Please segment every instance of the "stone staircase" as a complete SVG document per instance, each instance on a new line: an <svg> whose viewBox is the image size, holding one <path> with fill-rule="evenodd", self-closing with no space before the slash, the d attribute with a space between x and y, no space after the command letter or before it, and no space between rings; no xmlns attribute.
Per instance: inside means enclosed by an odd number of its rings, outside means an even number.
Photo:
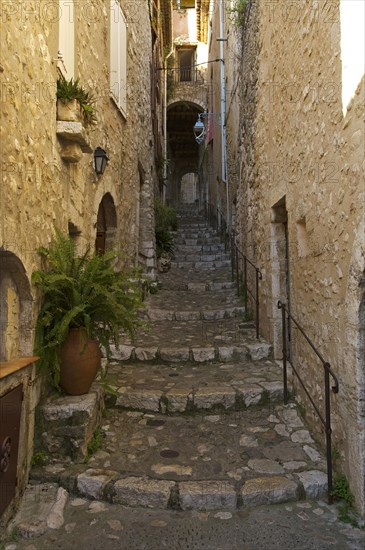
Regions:
<svg viewBox="0 0 365 550"><path fill-rule="evenodd" d="M324 497L326 492L325 460L305 426L294 403L283 406L282 368L272 357L270 344L261 339L256 341L254 328L235 293L231 280L228 257L214 232L203 219L190 213L182 218L176 236L176 255L172 270L161 276L161 290L147 300L145 315L150 322L150 329L140 333L134 343L125 339L119 350L114 350L114 360L108 370L108 379L115 392L106 396L107 412L101 423L103 446L85 464L55 458L48 466L32 469L33 480L56 482L71 492L87 498L109 501L131 507L168 508L187 510L233 509L264 504Z"/></svg>

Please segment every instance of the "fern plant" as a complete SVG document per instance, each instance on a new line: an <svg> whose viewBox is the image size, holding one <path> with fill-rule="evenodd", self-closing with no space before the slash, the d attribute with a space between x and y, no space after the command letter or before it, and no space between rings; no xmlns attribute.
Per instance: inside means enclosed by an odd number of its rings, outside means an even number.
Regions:
<svg viewBox="0 0 365 550"><path fill-rule="evenodd" d="M32 283L42 292L42 301L36 325L35 352L40 358L38 366L46 371L49 379L54 386L58 388L60 376L60 347L65 340L71 328L84 328L89 338L97 340L108 357L110 353L110 344L114 343L118 348L121 329L125 331L133 338L138 327L142 324L138 317L138 310L143 307L138 273L134 270L118 272L114 269L116 253L110 250L101 256L87 248L85 253L78 255L74 241L57 229L55 237L48 248L42 247L38 251L42 259L43 268L32 273Z"/></svg>

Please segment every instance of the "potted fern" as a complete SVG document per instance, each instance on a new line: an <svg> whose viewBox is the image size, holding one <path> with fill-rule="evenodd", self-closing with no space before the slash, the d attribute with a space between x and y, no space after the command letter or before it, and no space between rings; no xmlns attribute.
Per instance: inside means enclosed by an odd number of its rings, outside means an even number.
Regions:
<svg viewBox="0 0 365 550"><path fill-rule="evenodd" d="M79 79L73 80L72 77L69 81L62 76L57 81L57 120L64 121L81 121L86 125L96 121L94 104L96 100L92 94L84 89L79 83Z"/></svg>
<svg viewBox="0 0 365 550"><path fill-rule="evenodd" d="M88 392L100 365L101 359L100 346L109 357L111 342L118 346L121 329L133 336L141 323L138 318L138 310L142 307L141 290L133 270L118 272L114 269L116 254L110 250L103 255L92 253L89 249L81 255L77 254L75 244L71 238L62 234L61 230L56 230L55 238L48 247L39 249L43 264L42 269L33 272L32 277L33 284L41 291L42 301L36 325L35 350L40 357L39 367L46 371L49 380L54 387L72 395L80 395Z"/></svg>

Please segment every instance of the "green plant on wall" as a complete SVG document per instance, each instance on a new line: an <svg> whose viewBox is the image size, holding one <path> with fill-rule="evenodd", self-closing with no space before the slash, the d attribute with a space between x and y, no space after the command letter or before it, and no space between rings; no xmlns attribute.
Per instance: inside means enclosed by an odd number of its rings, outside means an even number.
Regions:
<svg viewBox="0 0 365 550"><path fill-rule="evenodd" d="M245 16L245 10L248 3L248 0L234 0L231 5L231 8L227 9L230 15L230 19L233 25L233 26L237 28L242 26L244 22Z"/></svg>
<svg viewBox="0 0 365 550"><path fill-rule="evenodd" d="M176 210L173 208L163 204L160 199L155 199L154 210L155 208L155 226L156 248L157 258L161 257L162 253L173 254L174 248L174 243L173 236L171 232L177 229L177 219Z"/></svg>
<svg viewBox="0 0 365 550"><path fill-rule="evenodd" d="M95 97L81 86L78 79L74 80L71 78L69 81L62 76L57 81L57 91L56 95L58 99L64 103L74 100L77 100L80 105L81 110L85 124L89 124L96 121L95 110L94 105L96 101Z"/></svg>

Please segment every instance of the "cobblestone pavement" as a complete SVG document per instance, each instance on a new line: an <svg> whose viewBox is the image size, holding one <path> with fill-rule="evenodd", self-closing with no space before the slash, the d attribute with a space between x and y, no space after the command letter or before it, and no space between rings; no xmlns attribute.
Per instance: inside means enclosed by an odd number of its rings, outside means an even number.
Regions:
<svg viewBox="0 0 365 550"><path fill-rule="evenodd" d="M70 449L81 449L77 437L88 432L88 423L95 419L100 390L94 390L82 399L54 399L44 405L42 418L47 418L48 426L42 436L50 464L31 470L32 483L24 497L21 510L9 528L19 540L6 542L5 550L82 549L175 550L276 550L365 549L364 531L346 526L337 520L336 509L323 502L327 491L326 467L321 441L315 442L294 402L283 406L282 366L271 358L271 346L262 339L256 340L253 326L232 289L229 268L215 267L216 262L226 262L223 247L202 222L193 222L190 228L185 222L177 234L176 268L161 277L163 290L148 299L146 313L151 321L151 329L141 333L133 344L125 339L108 370L107 378L115 393L106 398L107 411L101 425L101 448L83 464L83 453L71 456L64 434L73 441Z"/></svg>
<svg viewBox="0 0 365 550"><path fill-rule="evenodd" d="M35 539L22 539L14 532L0 548L7 550L158 550L166 549L171 550L363 550L365 546L365 532L359 529L355 529L338 521L335 507L330 507L323 501L316 502L310 501L300 503L265 506L236 512L218 511L182 512L125 508L119 505L79 498L70 498L65 508L64 523L57 529L48 530L45 534Z"/></svg>

